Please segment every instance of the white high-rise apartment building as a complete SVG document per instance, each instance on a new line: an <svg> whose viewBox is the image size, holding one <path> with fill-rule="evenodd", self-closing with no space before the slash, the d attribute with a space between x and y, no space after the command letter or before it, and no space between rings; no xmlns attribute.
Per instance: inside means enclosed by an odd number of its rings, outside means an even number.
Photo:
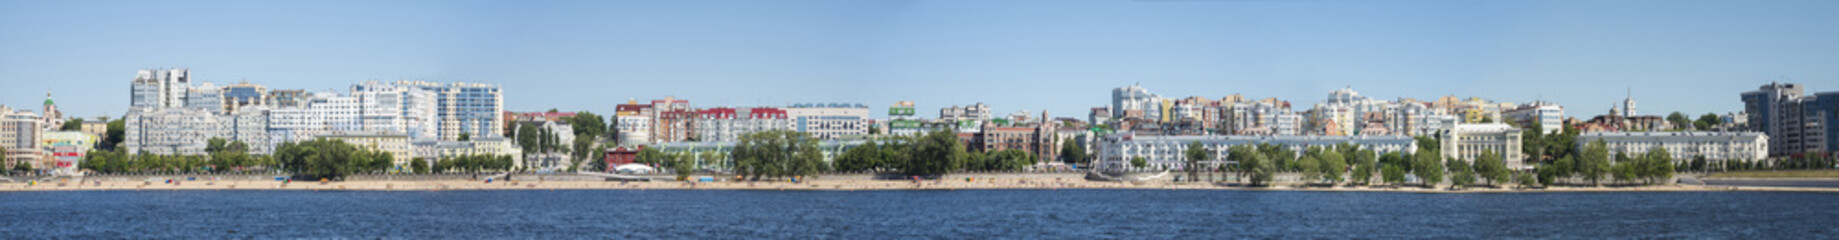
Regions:
<svg viewBox="0 0 1839 240"><path fill-rule="evenodd" d="M1162 104L1165 101L1159 95L1153 94L1146 89L1136 84L1130 86L1113 89L1111 110L1114 118L1123 118L1134 112L1142 114L1144 119L1160 119Z"/></svg>
<svg viewBox="0 0 1839 240"><path fill-rule="evenodd" d="M11 169L17 162L28 162L33 164L37 167L43 167L36 165L39 161L43 160L44 153L42 150L43 146L42 135L43 127L38 115L28 111L16 110L6 106L0 105L0 146L5 148L5 159L4 168Z"/></svg>
<svg viewBox="0 0 1839 240"><path fill-rule="evenodd" d="M374 133L397 134L407 135L414 139L438 139L437 102L433 92L408 86L393 85L376 81L369 81L352 87L351 94L356 98L359 115L359 124L362 131Z"/></svg>
<svg viewBox="0 0 1839 240"><path fill-rule="evenodd" d="M461 134L468 134L475 138L485 136L504 136L503 101L499 86L492 84L458 82L445 84L420 81L397 81L397 85L416 87L434 93L436 100L436 113L439 138L445 140L457 140Z"/></svg>
<svg viewBox="0 0 1839 240"><path fill-rule="evenodd" d="M132 82L131 93L131 107L139 108L185 107L185 99L187 91L190 87L189 69L179 68L177 69L141 69Z"/></svg>

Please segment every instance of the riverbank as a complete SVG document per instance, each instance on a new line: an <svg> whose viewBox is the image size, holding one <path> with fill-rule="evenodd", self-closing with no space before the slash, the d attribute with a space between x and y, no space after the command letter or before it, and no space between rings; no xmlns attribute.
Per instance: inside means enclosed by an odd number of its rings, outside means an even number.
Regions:
<svg viewBox="0 0 1839 240"><path fill-rule="evenodd" d="M920 190L1038 189L1043 190L1070 189L1157 189L1182 190L1308 191L1377 192L1450 193L1587 192L1666 192L1689 191L1762 191L1839 192L1839 188L1811 188L1799 187L1675 185L1620 187L1577 187L1511 188L1472 187L1460 189L1415 187L1357 186L1317 187L1285 184L1265 187L1246 187L1225 183L1151 181L1147 182L1107 182L1058 177L1054 178L984 178L914 181L906 180L822 179L795 183L787 181L762 181L718 182L547 180L478 181L462 180L360 180L323 182L293 182L248 180L152 181L76 179L36 183L0 183L0 191L161 191L282 190L305 191L456 191L479 190L753 190L776 191L863 191Z"/></svg>
<svg viewBox="0 0 1839 240"><path fill-rule="evenodd" d="M1802 179L1825 180L1839 180L1839 170L1777 170L1775 171L1744 171L1722 172L1711 174L1704 179Z"/></svg>

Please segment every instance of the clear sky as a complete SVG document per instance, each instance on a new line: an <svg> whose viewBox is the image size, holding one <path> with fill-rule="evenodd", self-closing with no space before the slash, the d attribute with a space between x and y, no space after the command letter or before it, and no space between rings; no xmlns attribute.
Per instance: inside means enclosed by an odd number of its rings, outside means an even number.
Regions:
<svg viewBox="0 0 1839 240"><path fill-rule="evenodd" d="M934 117L939 106L985 102L1002 114L1023 110L1084 118L1087 108L1107 104L1111 88L1138 83L1163 96L1216 98L1233 93L1290 100L1301 107L1323 100L1329 91L1348 85L1374 98L1476 96L1515 103L1541 98L1565 105L1570 115L1586 117L1604 113L1632 87L1641 112L1741 112L1738 93L1771 81L1799 82L1821 92L1839 90L1839 1L1511 1L1172 0L1168 1L892 1L752 0L732 1L0 1L0 104L35 109L48 89L68 114L85 117L123 114L129 103L129 82L139 68L190 67L195 79L225 84L245 80L274 88L346 91L351 84L376 78L502 83L508 111L535 111L553 108L608 113L619 102L677 96L700 106L776 106L794 102L855 102L870 105L880 117L895 100L916 100L924 117Z"/></svg>

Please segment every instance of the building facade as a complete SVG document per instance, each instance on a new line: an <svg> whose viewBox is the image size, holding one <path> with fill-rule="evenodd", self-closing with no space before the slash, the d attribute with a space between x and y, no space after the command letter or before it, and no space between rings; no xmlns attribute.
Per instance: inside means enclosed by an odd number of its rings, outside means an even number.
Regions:
<svg viewBox="0 0 1839 240"><path fill-rule="evenodd" d="M1207 170L1234 163L1228 161L1228 149L1233 146L1251 144L1275 144L1300 155L1307 147L1319 147L1332 148L1339 144L1353 144L1365 149L1372 149L1378 154L1394 152L1413 153L1416 148L1416 142L1413 138L1405 136L1223 136L1138 136L1133 133L1124 132L1098 138L1093 150L1097 154L1093 160L1096 168L1107 170L1155 170L1159 169L1182 170L1186 168L1185 153L1189 144L1193 142L1199 142L1213 155L1213 159L1200 162ZM1144 168L1136 168L1130 164L1131 159L1142 157L1149 164Z"/></svg>
<svg viewBox="0 0 1839 240"><path fill-rule="evenodd" d="M1761 86L1758 90L1741 93L1741 98L1745 104L1745 112L1749 130L1761 132L1768 136L1771 157L1790 156L1799 154L1814 153L1833 155L1835 150L1839 150L1839 128L1829 126L1839 122L1839 92L1823 92L1805 96L1805 86L1801 84L1787 83L1772 83Z"/></svg>
<svg viewBox="0 0 1839 240"><path fill-rule="evenodd" d="M1580 134L1576 139L1577 148L1582 149L1589 143L1600 140L1604 142L1611 153L1623 153L1633 156L1643 154L1656 148L1665 149L1671 156L1675 164L1689 161L1701 157L1709 160L1754 161L1765 159L1769 156L1768 137L1760 132L1596 132Z"/></svg>
<svg viewBox="0 0 1839 240"><path fill-rule="evenodd" d="M787 117L791 119L795 130L809 134L820 139L836 139L846 136L860 136L868 134L869 120L869 108L861 104L829 103L809 103L807 104L794 104L790 107L785 109Z"/></svg>
<svg viewBox="0 0 1839 240"><path fill-rule="evenodd" d="M1443 157L1471 162L1479 158L1484 152L1490 151L1501 156L1506 166L1511 169L1527 169L1530 165L1525 164L1522 149L1521 130L1504 123L1488 123L1486 124L1458 124L1452 129L1445 131L1440 138L1440 147Z"/></svg>
<svg viewBox="0 0 1839 240"><path fill-rule="evenodd" d="M493 84L456 82L452 83L440 83L420 81L398 81L395 85L414 87L430 92L435 96L437 136L444 140L458 140L462 134L470 137L493 136L504 136L503 101L500 86Z"/></svg>
<svg viewBox="0 0 1839 240"><path fill-rule="evenodd" d="M39 165L44 159L45 153L43 149L42 133L44 129L43 123L38 115L29 111L13 109L0 104L0 148L5 148L5 169L12 169L14 165L23 162L32 164L36 167L43 167Z"/></svg>

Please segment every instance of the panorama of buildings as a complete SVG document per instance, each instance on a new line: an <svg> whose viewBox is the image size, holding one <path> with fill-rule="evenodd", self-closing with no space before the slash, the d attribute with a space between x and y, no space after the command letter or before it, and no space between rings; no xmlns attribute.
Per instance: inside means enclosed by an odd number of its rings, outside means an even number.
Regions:
<svg viewBox="0 0 1839 240"><path fill-rule="evenodd" d="M888 136L950 131L971 151L1022 150L1040 158L1035 168L1133 170L1213 168L1230 163L1225 148L1246 144L1273 144L1298 152L1309 147L1357 146L1379 152L1416 153L1420 136L1437 140L1443 157L1471 162L1485 152L1500 154L1510 168L1526 170L1547 159L1531 159L1520 151L1523 137L1577 131L1576 145L1601 140L1614 152L1636 154L1663 148L1677 161L1696 159L1748 161L1831 153L1839 147L1839 128L1825 128L1839 119L1839 92L1807 93L1803 84L1772 83L1739 94L1744 111L1718 115L1720 123L1703 130L1677 124L1655 115L1640 115L1632 94L1587 120L1568 115L1584 111L1544 101L1513 103L1470 97L1446 96L1424 100L1402 97L1388 99L1365 96L1350 87L1331 91L1321 101L1304 106L1276 98L1256 98L1233 94L1222 97L1163 97L1138 84L1114 88L1105 105L1091 107L1084 118L1056 117L1046 111L999 114L995 107L979 102L939 103L937 116L914 101L898 101L886 106L886 119L877 119L868 103L796 103L777 106L695 106L690 100L672 97L615 104L606 119L608 135L593 140L608 150L590 158L613 165L630 164L637 152L645 148L687 152L726 152L745 134L779 129L806 133L820 140L826 161L855 146ZM540 131L567 143L575 142L569 112L507 112L501 87L488 83L371 80L351 84L346 92L278 89L247 81L221 85L193 79L189 69L141 69L129 82L131 99L123 116L126 131L119 147L133 154L203 155L209 139L243 141L254 154L269 154L282 143L316 139L337 139L374 151L392 152L397 171L435 159L471 155L511 155L519 168L557 170L581 160L567 153L530 151L510 137L521 131ZM81 122L79 130L60 130L67 120L48 94L39 112L0 105L0 146L6 147L6 166L28 161L51 172L70 173L107 133L107 117ZM1180 153L1196 141L1215 155L1200 166L1186 166ZM1093 160L1088 166L1072 165L1060 156L1062 146L1080 145ZM695 156L702 168L717 169L726 166L725 153L711 159ZM1128 163L1134 157L1148 160L1141 169Z"/></svg>

